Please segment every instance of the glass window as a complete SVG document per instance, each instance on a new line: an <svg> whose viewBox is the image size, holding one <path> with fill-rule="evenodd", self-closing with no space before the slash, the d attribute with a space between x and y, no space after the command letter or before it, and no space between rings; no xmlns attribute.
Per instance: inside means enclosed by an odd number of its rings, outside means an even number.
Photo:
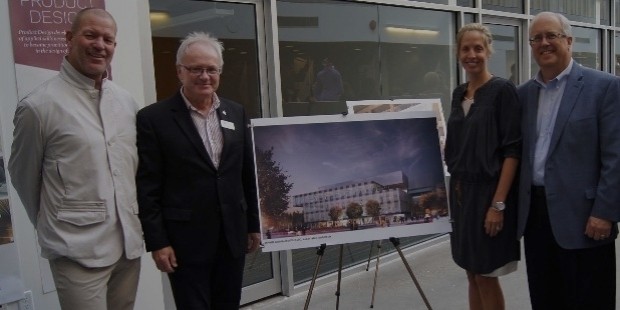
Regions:
<svg viewBox="0 0 620 310"><path fill-rule="evenodd" d="M466 24L475 22L476 18L475 19L475 14L467 13L463 15L465 16L464 17L463 24Z"/></svg>
<svg viewBox="0 0 620 310"><path fill-rule="evenodd" d="M603 25L610 25L611 10L610 9L610 0L601 0L600 5L600 24Z"/></svg>
<svg viewBox="0 0 620 310"><path fill-rule="evenodd" d="M279 46L284 116L322 114L334 114L346 111L344 100L373 99L381 98L379 80L379 42L378 13L375 5L345 3L334 1L278 1L278 20ZM315 109L318 104L308 105L317 102L321 103L326 102L321 109ZM317 77L324 69L327 74ZM329 85L326 80L332 81Z"/></svg>
<svg viewBox="0 0 620 310"><path fill-rule="evenodd" d="M261 106L259 90L257 41L255 10L254 5L248 4L220 3L200 1L185 1L167 2L163 1L151 2L151 25L157 100L167 98L179 90L179 84L176 72L176 52L182 38L192 31L202 31L209 32L222 41L225 49L223 56L225 64L217 94L242 104L251 118L260 117ZM243 286L249 286L273 278L273 270L271 253L255 253L247 256L244 272Z"/></svg>
<svg viewBox="0 0 620 310"><path fill-rule="evenodd" d="M574 60L583 65L595 69L600 70L602 69L601 52L601 35L599 30L595 29L573 26L573 48L572 48Z"/></svg>
<svg viewBox="0 0 620 310"><path fill-rule="evenodd" d="M473 7L474 5L474 0L457 0L457 5L460 6L469 7Z"/></svg>
<svg viewBox="0 0 620 310"><path fill-rule="evenodd" d="M615 74L618 76L620 76L620 32L615 32L615 54L614 58Z"/></svg>
<svg viewBox="0 0 620 310"><path fill-rule="evenodd" d="M454 81L451 72L454 68L455 58L452 47L454 43L454 25L452 13L426 10L379 6L381 37L381 86L383 99L410 98L440 98L444 106L444 111L449 111L449 98Z"/></svg>
<svg viewBox="0 0 620 310"><path fill-rule="evenodd" d="M531 7L530 12L533 16L542 11L550 11L560 13L566 16L570 20L588 23L596 23L596 1L590 0L531 0Z"/></svg>
<svg viewBox="0 0 620 310"><path fill-rule="evenodd" d="M444 111L449 111L449 97L456 80L456 61L453 51L455 22L454 13L353 2L317 0L313 1L281 0L277 2L280 63L284 116L340 113L347 108L343 103L347 100L358 100L408 98L441 98L444 105ZM294 283L299 283L310 279L315 268L316 248L292 250ZM367 260L372 247L370 242L344 244L343 264L347 266ZM319 273L325 274L337 270L339 247L331 246L326 249ZM403 246L428 238L427 235L401 239Z"/></svg>
<svg viewBox="0 0 620 310"><path fill-rule="evenodd" d="M492 10L509 12L516 13L523 13L523 0L482 0L482 8Z"/></svg>
<svg viewBox="0 0 620 310"><path fill-rule="evenodd" d="M258 69L257 37L255 23L255 6L248 4L241 4L199 1L158 2L151 7L151 18L153 53L155 68L157 99L160 100L170 96L178 90L178 79L176 73L176 52L182 38L192 31L204 31L212 34L222 41L225 49L223 57L225 63L221 77L221 81L217 93L221 96L242 103L251 118L261 117Z"/></svg>
<svg viewBox="0 0 620 310"><path fill-rule="evenodd" d="M620 0L614 0L615 16L615 25L616 27L620 27Z"/></svg>
<svg viewBox="0 0 620 310"><path fill-rule="evenodd" d="M494 53L489 61L489 68L492 74L500 77L507 78L517 85L518 85L520 80L518 75L519 71L518 42L518 27L514 26L487 24L493 36L493 41Z"/></svg>
<svg viewBox="0 0 620 310"><path fill-rule="evenodd" d="M336 114L343 111L343 101L351 100L440 97L446 106L455 78L455 57L451 51L454 39L454 19L452 13L428 10L333 1L278 1L278 20L280 61L284 115ZM319 105L329 103L331 110L323 109Z"/></svg>
<svg viewBox="0 0 620 310"><path fill-rule="evenodd" d="M251 254L246 255L246 261L244 266L243 283L242 281L243 287L245 287L268 280L274 277L273 272L274 272L272 262L272 253L266 252L261 252L260 249L255 252Z"/></svg>

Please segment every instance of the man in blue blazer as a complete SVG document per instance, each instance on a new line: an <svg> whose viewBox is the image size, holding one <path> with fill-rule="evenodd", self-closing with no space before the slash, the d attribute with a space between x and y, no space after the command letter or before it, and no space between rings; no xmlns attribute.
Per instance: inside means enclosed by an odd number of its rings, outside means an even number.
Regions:
<svg viewBox="0 0 620 310"><path fill-rule="evenodd" d="M573 60L571 51L573 40L569 21L559 13L543 12L533 18L530 29L530 43L533 57L541 68L536 77L520 86L518 92L523 108L523 150L520 180L518 237L524 236L525 253L532 309L615 309L615 240L618 234L617 223L620 219L620 84L618 78L609 74L583 67Z"/></svg>
<svg viewBox="0 0 620 310"><path fill-rule="evenodd" d="M168 273L177 309L239 309L245 254L256 250L260 243L257 199L252 146L247 117L241 105L217 96L221 70L223 65L222 44L208 34L199 32L188 35L181 44L177 53L177 73L182 85L181 90L171 97L146 107L139 112L137 118L137 140L139 160L137 179L138 202L147 250L151 251L158 270Z"/></svg>

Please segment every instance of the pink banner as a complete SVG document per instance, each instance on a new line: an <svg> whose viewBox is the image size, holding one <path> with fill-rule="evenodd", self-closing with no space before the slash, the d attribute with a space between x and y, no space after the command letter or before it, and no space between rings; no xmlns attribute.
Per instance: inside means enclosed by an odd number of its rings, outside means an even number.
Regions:
<svg viewBox="0 0 620 310"><path fill-rule="evenodd" d="M58 70L62 59L67 53L67 46L65 38L65 31L70 29L73 18L80 10L90 7L105 8L104 0L9 0L9 6L15 63L18 64L53 70Z"/></svg>

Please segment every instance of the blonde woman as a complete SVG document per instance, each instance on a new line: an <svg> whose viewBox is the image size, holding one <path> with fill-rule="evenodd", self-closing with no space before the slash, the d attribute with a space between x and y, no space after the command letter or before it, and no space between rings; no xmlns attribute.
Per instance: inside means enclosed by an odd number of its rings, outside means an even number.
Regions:
<svg viewBox="0 0 620 310"><path fill-rule="evenodd" d="M515 180L521 149L520 110L515 87L509 80L493 76L488 69L488 61L493 52L491 32L485 26L475 23L462 26L457 35L458 61L466 72L468 82L458 86L453 92L451 113L448 122L448 132L445 153L445 159L451 176L450 187L450 204L453 227L451 242L453 258L458 265L466 270L469 283L469 305L472 310L491 310L504 309L504 300L498 277L514 271L520 256L518 242L516 238L516 184Z"/></svg>

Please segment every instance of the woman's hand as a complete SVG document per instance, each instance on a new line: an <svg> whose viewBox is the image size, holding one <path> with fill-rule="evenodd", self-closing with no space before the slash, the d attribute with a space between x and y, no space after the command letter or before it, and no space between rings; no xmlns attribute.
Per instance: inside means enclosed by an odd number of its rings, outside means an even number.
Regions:
<svg viewBox="0 0 620 310"><path fill-rule="evenodd" d="M504 215L504 211L499 211L493 208L494 207L489 207L487 211L484 226L486 234L492 237L496 236L503 228Z"/></svg>

